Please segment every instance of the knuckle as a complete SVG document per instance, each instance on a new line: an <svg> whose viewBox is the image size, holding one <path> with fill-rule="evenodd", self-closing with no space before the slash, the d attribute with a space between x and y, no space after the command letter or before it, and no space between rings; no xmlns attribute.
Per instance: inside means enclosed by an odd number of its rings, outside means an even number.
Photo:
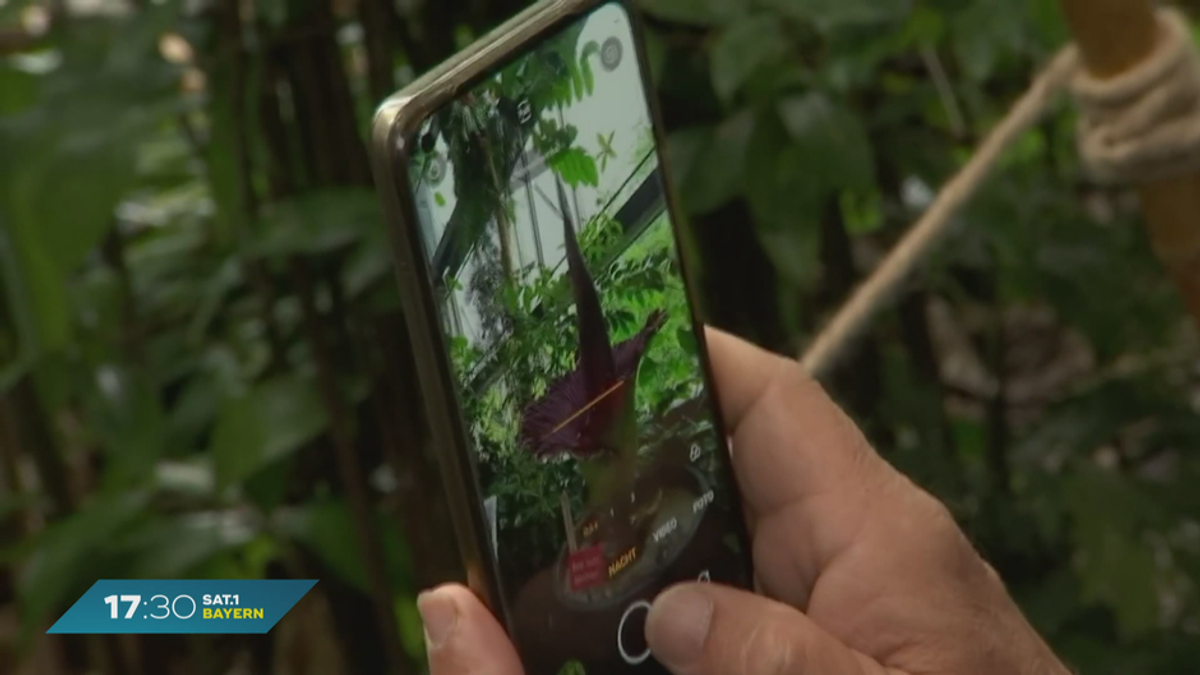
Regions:
<svg viewBox="0 0 1200 675"><path fill-rule="evenodd" d="M909 500L907 505L908 517L920 531L933 540L931 543L943 545L957 543L961 536L961 532L953 515L947 506L932 495L908 481Z"/></svg>
<svg viewBox="0 0 1200 675"><path fill-rule="evenodd" d="M973 548L948 510L944 506L937 509L931 509L929 516L929 531L931 539L929 550L940 558L944 563L958 566L968 562L975 562L977 556Z"/></svg>
<svg viewBox="0 0 1200 675"><path fill-rule="evenodd" d="M936 536L948 543L960 543L963 538L961 530L950 509L943 503L927 493L922 492L923 501L925 505L925 510L932 533Z"/></svg>
<svg viewBox="0 0 1200 675"><path fill-rule="evenodd" d="M948 507L898 473L889 495L877 504L874 512L878 518L876 526L881 538L890 542L906 555L942 566L954 563L965 554L973 550Z"/></svg>
<svg viewBox="0 0 1200 675"><path fill-rule="evenodd" d="M993 577L998 580L999 576L982 558L960 526L949 508L927 493L922 493L926 503L923 510L923 516L927 523L928 541L927 550L944 571L953 578L962 581L990 583Z"/></svg>
<svg viewBox="0 0 1200 675"><path fill-rule="evenodd" d="M764 618L753 627L746 639L741 642L738 675L788 675L801 672L800 667L803 660L804 648L801 638L781 619L773 616Z"/></svg>
<svg viewBox="0 0 1200 675"><path fill-rule="evenodd" d="M836 439L839 443L850 455L855 473L861 476L869 474L878 456L869 441L855 421L845 412L839 411L837 418L837 434Z"/></svg>
<svg viewBox="0 0 1200 675"><path fill-rule="evenodd" d="M1002 578L992 564L982 559L984 574L988 582L998 587L1004 588L1005 584Z"/></svg>

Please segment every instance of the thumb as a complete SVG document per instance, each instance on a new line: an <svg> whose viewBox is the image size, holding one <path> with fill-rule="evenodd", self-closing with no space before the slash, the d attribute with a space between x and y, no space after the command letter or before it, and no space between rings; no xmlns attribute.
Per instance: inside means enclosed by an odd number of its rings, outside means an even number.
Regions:
<svg viewBox="0 0 1200 675"><path fill-rule="evenodd" d="M517 653L500 624L474 594L465 587L458 585L445 585L421 594L417 602L424 626L431 675L473 675L484 672L500 675L522 675L523 671Z"/></svg>
<svg viewBox="0 0 1200 675"><path fill-rule="evenodd" d="M702 583L691 583L673 587L658 597L647 617L646 636L655 657L675 675L882 675L887 672L880 664L853 651L822 630L806 616L793 608L766 598L726 587Z"/></svg>

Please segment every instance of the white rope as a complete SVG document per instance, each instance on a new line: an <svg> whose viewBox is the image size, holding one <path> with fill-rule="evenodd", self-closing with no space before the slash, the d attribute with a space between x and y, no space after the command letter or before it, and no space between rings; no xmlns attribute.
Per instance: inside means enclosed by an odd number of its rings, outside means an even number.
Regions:
<svg viewBox="0 0 1200 675"><path fill-rule="evenodd" d="M979 188L1006 149L1038 121L1056 94L1069 87L1080 107L1079 148L1083 164L1100 179L1135 183L1179 175L1200 168L1200 54L1192 41L1187 19L1175 10L1159 9L1160 39L1152 55L1126 73L1107 80L1092 78L1084 69L1076 45L1062 49L984 141L970 161L944 187L926 212L811 343L800 359L803 366L816 377L827 373L878 312L901 292L905 280L935 246L951 232L955 214Z"/></svg>
<svg viewBox="0 0 1200 675"><path fill-rule="evenodd" d="M856 338L878 311L900 292L903 282L936 244L950 232L953 217L977 189L1005 150L1038 120L1050 99L1063 86L1075 67L1074 53L1064 52L1040 75L1003 120L995 127L968 163L944 187L919 221L913 226L868 279L859 287L822 332L818 334L800 360L802 365L816 377L829 369L851 341Z"/></svg>

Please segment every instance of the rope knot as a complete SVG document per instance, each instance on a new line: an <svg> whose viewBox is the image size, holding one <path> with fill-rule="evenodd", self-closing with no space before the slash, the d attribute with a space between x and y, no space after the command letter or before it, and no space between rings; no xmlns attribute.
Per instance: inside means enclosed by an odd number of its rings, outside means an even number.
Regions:
<svg viewBox="0 0 1200 675"><path fill-rule="evenodd" d="M1070 48L1070 58L1074 63L1067 84L1081 110L1082 118L1078 126L1079 153L1090 172L1101 181L1122 183L1143 183L1185 174L1200 168L1200 53L1193 41L1188 20L1177 9L1158 9L1159 35L1154 52L1130 69L1112 78L1097 79L1080 66L1077 48Z"/></svg>

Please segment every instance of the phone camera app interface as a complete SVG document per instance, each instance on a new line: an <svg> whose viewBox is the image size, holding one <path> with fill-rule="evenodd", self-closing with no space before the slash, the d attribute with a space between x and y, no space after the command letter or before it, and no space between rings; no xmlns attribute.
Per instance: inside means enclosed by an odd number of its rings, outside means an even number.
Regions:
<svg viewBox="0 0 1200 675"><path fill-rule="evenodd" d="M728 486L716 452L725 452L712 415L665 198L652 124L628 15L616 4L603 6L500 69L429 119L411 169L420 211L422 233L439 301L460 402L476 457L484 513L518 647L533 673L659 673L642 635L651 600L667 586L685 580L746 583Z"/></svg>

